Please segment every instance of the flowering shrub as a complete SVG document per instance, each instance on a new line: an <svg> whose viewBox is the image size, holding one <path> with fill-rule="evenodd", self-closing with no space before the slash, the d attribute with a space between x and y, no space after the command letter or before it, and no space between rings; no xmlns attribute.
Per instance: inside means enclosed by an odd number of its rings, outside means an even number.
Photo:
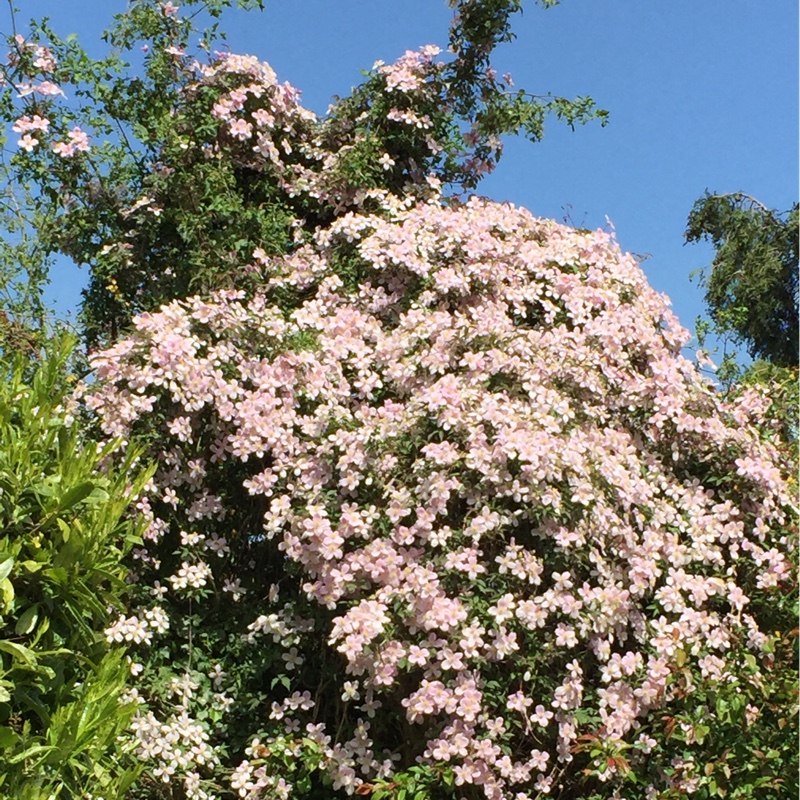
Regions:
<svg viewBox="0 0 800 800"><path fill-rule="evenodd" d="M722 731L748 732L777 721L767 687L779 637L780 599L795 580L790 560L791 497L774 444L757 426L769 401L750 395L725 406L680 350L688 336L633 261L603 232L578 232L510 206L475 199L449 207L437 200L340 217L290 256L262 260L266 286L250 300L239 290L179 301L137 318L133 334L93 358L98 383L86 389L86 401L109 436L150 435L162 467L140 509L150 521L137 575L145 604L117 625L142 645L152 680L136 731L141 756L154 758L153 779L183 783L187 796L302 797L321 791L394 796L405 790L438 797L665 797L738 788L747 770L723 756L709 762L705 753L727 745ZM778 798L788 779L766 767L749 785ZM182 757L155 742L179 726ZM159 681L170 689L181 715L164 705ZM172 642L158 649L168 621ZM220 779L233 767L227 791Z"/></svg>
<svg viewBox="0 0 800 800"><path fill-rule="evenodd" d="M590 101L533 103L494 76L487 55L509 37L510 0L457 3L449 58L430 45L373 67L365 82L320 119L300 105L298 92L251 55L190 56L190 26L176 5L143 0L122 16L110 39L122 51L145 39L143 77L103 79L119 62L94 62L41 26L32 40L14 39L2 109L19 142L12 163L49 212L37 243L92 265L85 309L87 339L110 344L92 357L93 379L78 392L104 438L145 445L159 468L135 507L146 534L130 560L131 601L105 626L106 645L128 647L136 713L126 741L145 766L133 795L144 798L425 798L559 798L786 797L796 788L791 702L795 524L787 456L768 395L751 389L725 401L680 352L688 337L637 266L605 232L576 231L504 204L443 192L472 189L500 156L499 134L523 129L535 140L547 111L572 123L595 115ZM116 144L116 126L131 138Z"/></svg>

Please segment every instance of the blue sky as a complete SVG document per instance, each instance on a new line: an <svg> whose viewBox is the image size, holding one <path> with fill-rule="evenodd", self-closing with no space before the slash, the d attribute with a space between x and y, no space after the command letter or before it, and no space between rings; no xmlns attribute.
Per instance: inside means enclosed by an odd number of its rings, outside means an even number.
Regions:
<svg viewBox="0 0 800 800"><path fill-rule="evenodd" d="M499 72L512 72L516 85L537 94L590 95L611 114L609 126L590 125L573 132L553 121L540 144L510 139L498 170L479 187L480 194L525 206L537 215L569 220L578 226L599 227L611 220L623 249L649 256L642 266L653 285L670 296L677 315L690 330L703 308L701 292L688 275L711 260L712 250L702 245L684 246L682 235L691 206L706 188L719 192L743 191L782 211L798 198L798 4L793 0L567 0L546 12L529 0L514 21L516 41L501 48L495 57ZM302 90L304 104L323 114L333 94L346 94L375 60L392 61L406 50L428 43L446 45L450 11L443 0L267 0L265 12L230 12L222 19L231 51L254 54L271 63L280 77ZM22 17L48 15L60 34L75 32L93 55L102 53L99 34L114 12L124 10L123 0L24 0ZM62 310L75 306L80 282L64 265L54 277L51 295Z"/></svg>

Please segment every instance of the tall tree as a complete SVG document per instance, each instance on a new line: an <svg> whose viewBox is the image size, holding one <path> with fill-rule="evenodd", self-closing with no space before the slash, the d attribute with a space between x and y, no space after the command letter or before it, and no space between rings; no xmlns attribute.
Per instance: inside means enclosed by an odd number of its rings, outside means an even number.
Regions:
<svg viewBox="0 0 800 800"><path fill-rule="evenodd" d="M785 213L770 209L757 200L742 193L717 195L708 193L697 200L689 216L685 237L687 242L710 241L717 250L713 261L702 277L706 302L717 333L732 335L736 341L745 344L750 355L783 367L798 366L798 203Z"/></svg>
<svg viewBox="0 0 800 800"><path fill-rule="evenodd" d="M429 47L414 119L401 80L392 83L384 69L373 70L351 96L337 101L327 119L317 119L310 112L277 121L277 134L283 124L303 133L303 148L290 158L291 183L263 153L256 155L246 126L221 136L216 123L234 108L212 107L230 73L198 70L194 55L204 62L217 29L197 30L193 22L201 11L217 18L227 6L262 7L261 0L187 0L181 8L154 0L140 0L118 17L106 36L113 50L107 58L94 60L74 41L64 41L45 24L32 23L30 39L11 37L9 63L0 69L6 84L23 90L4 93L0 113L20 136L18 152L11 158L9 181L32 209L27 229L36 231L27 248L41 259L58 252L90 267L91 276L84 307L89 342L113 340L135 314L175 298L227 286L257 248L273 256L293 251L315 227L371 201L359 192L364 185L397 193L426 174L456 190L471 190L500 158L503 134L520 133L535 141L542 138L547 116L573 125L608 116L584 96L574 100L516 90L490 66L494 47L513 38L509 18L522 7L519 0L461 0L455 3L448 56ZM322 162L312 143L336 141L341 147L335 158ZM312 182L323 175L325 185L297 193L299 173ZM240 150L234 159L219 157L233 143ZM7 260L35 269L15 251ZM70 103L60 100L67 83ZM409 58L403 69L415 70ZM252 107L254 97L240 101Z"/></svg>

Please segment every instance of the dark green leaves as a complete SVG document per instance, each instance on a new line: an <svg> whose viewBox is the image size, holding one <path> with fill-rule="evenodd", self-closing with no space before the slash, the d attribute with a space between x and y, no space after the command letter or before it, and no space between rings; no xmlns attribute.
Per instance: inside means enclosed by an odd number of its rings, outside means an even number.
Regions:
<svg viewBox="0 0 800 800"><path fill-rule="evenodd" d="M706 289L706 303L718 333L732 335L736 341L744 343L752 357L764 359L778 366L789 367L798 365L798 204L788 212L780 213L741 193L715 195L707 193L695 203L689 216L685 236L687 242L710 241L717 251L709 269L703 271L700 284Z"/></svg>

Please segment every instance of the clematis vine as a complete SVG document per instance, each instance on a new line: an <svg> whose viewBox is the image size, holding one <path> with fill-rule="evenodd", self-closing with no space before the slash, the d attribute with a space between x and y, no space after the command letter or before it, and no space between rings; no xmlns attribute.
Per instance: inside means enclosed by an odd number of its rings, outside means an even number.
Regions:
<svg viewBox="0 0 800 800"><path fill-rule="evenodd" d="M362 85L318 117L266 62L247 54L191 55L189 16L174 3L147 0L135 6L147 23L144 84L107 86L92 72L96 95L115 98L113 121L130 128L125 149L68 69L82 63L70 48L14 38L3 77L18 169L60 203L41 231L53 237L48 245L92 266L86 305L93 377L75 393L102 438L146 444L158 470L132 511L147 527L130 560L130 602L103 631L108 643L128 650L129 700L139 707L125 746L146 768L136 792L205 800L366 796L486 800L652 800L729 786L719 775L736 768L725 740L712 759L708 740L734 734L748 744L766 729L782 730L769 690L778 650L786 640L785 608L793 590L797 514L786 456L770 418L771 397L754 387L724 400L684 352L689 335L608 230L582 231L467 193L498 163L502 133L523 129L538 139L545 111L565 112L563 98L530 108L470 45L473 4L459 3L448 54L431 44L373 66ZM593 115L590 102L572 110L580 122ZM153 116L139 113L150 90Z"/></svg>
<svg viewBox="0 0 800 800"><path fill-rule="evenodd" d="M261 256L265 287L251 297L235 289L175 302L135 320L133 333L92 359L97 381L84 389L84 401L109 436L131 437L160 421L158 450L164 454L148 506L150 563L138 580L168 586L164 602L174 609L212 583L229 595L231 582L264 603L243 639L277 648L288 692L257 731L264 757L229 765L239 797L294 796L273 757L307 748L334 789L349 794L390 781L414 763L434 778L492 799L566 795L569 780L619 787L632 768L645 775L651 795L689 785L693 768L660 769L671 750L663 726L680 705L723 681L756 691L768 674L770 633L746 610L754 592L779 591L792 575L784 531L793 509L777 449L741 416L763 414L761 401L726 406L681 349L689 337L631 257L605 231L577 231L510 205L472 198L464 204L386 202L378 212L344 214L287 257ZM213 475L239 475L241 490L262 511L245 526L230 492ZM294 697L313 695L322 645L332 701L312 706ZM122 618L108 634L147 643L144 625ZM258 559L284 575L266 597ZM190 526L201 532L194 544L176 538ZM697 740L700 720L687 727L686 746ZM403 719L404 745L397 744L398 718ZM207 758L208 779L222 764ZM339 702L353 710L336 719ZM189 780L179 768L168 780Z"/></svg>

